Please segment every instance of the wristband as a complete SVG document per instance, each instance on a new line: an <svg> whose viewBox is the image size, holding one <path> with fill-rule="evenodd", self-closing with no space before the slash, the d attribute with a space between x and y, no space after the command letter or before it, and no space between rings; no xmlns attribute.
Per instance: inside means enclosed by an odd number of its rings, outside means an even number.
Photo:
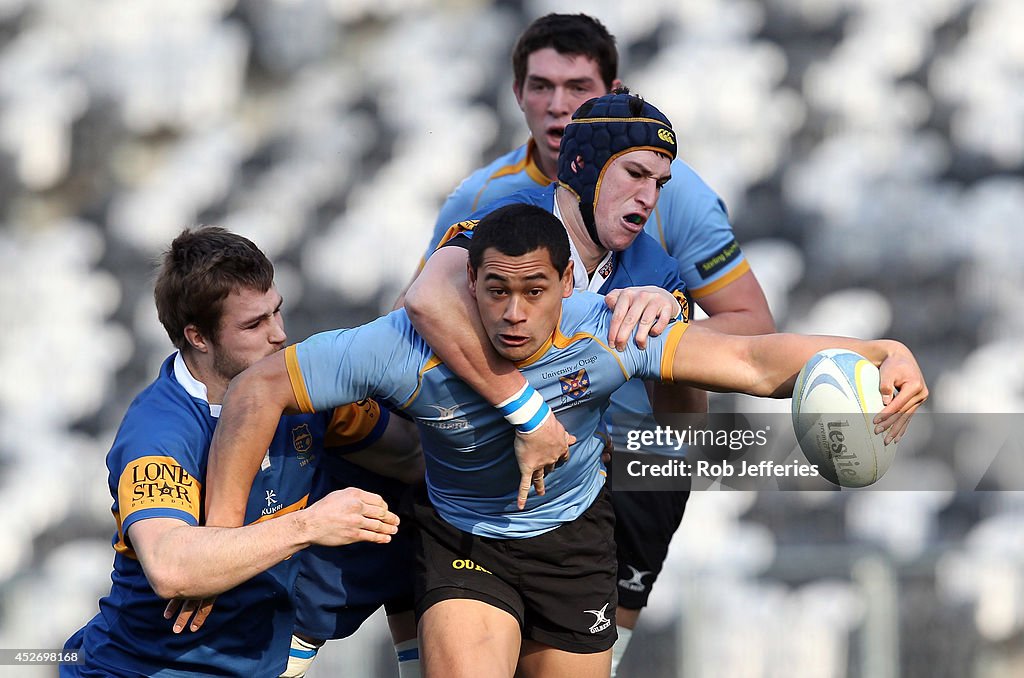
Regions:
<svg viewBox="0 0 1024 678"><path fill-rule="evenodd" d="M520 432L525 434L533 431L540 427L551 414L551 410L540 394L531 386L527 383L513 396L496 406L507 421L511 424Z"/></svg>

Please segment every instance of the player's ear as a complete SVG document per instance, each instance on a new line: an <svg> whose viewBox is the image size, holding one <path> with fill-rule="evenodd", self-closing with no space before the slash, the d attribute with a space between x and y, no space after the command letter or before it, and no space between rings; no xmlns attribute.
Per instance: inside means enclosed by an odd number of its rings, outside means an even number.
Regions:
<svg viewBox="0 0 1024 678"><path fill-rule="evenodd" d="M189 324L184 329L183 334L189 346L194 350L201 353L205 353L209 351L210 347L207 340L204 336L194 324Z"/></svg>
<svg viewBox="0 0 1024 678"><path fill-rule="evenodd" d="M614 91L623 87L623 83L621 79L617 78L613 80L611 90L609 91Z"/></svg>
<svg viewBox="0 0 1024 678"><path fill-rule="evenodd" d="M572 294L574 287L574 282L573 261L570 259L567 264L566 268L561 277L562 293L563 298L568 298Z"/></svg>
<svg viewBox="0 0 1024 678"><path fill-rule="evenodd" d="M512 84L512 90L515 97L518 105L521 110L525 110L524 107L522 92L523 92L522 83L517 82L514 80Z"/></svg>
<svg viewBox="0 0 1024 678"><path fill-rule="evenodd" d="M471 294L475 297L476 293L477 273L473 267L471 261L467 260L467 276L468 286Z"/></svg>

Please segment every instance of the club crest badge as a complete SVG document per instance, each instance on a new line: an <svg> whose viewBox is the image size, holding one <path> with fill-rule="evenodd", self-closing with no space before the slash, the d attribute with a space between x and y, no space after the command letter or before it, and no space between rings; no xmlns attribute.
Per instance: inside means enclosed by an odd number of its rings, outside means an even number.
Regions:
<svg viewBox="0 0 1024 678"><path fill-rule="evenodd" d="M591 384L589 376L585 368L573 373L559 378L562 394L574 400L578 400L588 392Z"/></svg>

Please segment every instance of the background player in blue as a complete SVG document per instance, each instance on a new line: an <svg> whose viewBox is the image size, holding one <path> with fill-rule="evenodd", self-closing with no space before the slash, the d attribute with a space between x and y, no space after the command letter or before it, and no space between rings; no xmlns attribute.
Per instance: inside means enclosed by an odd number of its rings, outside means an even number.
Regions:
<svg viewBox="0 0 1024 678"><path fill-rule="evenodd" d="M100 612L67 642L66 648L79 649L85 664L61 666L61 675L106 676L278 676L285 667L293 619L290 597L298 559L288 558L310 544L341 545L361 541L387 543L399 521L379 496L353 488L332 493L304 510L316 460L329 445L364 446L379 441L388 425L387 413L372 402L338 408L329 414L287 417L275 424L245 508L245 527L230 529L201 527L208 449L229 380L252 363L283 348L286 338L280 311L282 300L273 284L273 266L250 240L211 226L179 235L164 256L155 291L158 316L178 350L162 364L158 378L132 402L106 460L117 531L113 539L115 554L110 594L100 601ZM172 622L173 598L204 598L220 594L215 609L204 622L181 634L188 614Z"/></svg>
<svg viewBox="0 0 1024 678"><path fill-rule="evenodd" d="M497 199L522 190L546 186L558 180L558 159L561 139L573 113L586 101L607 94L622 84L617 76L618 56L614 38L598 20L583 14L549 14L534 21L520 36L513 50L513 91L531 134L527 143L470 174L446 200L438 216L424 260L433 252L450 226ZM770 331L774 325L762 291L735 240L723 202L682 159L676 158L670 167L673 180L664 187L652 215L643 226L677 261L680 273L692 296L710 316L719 316L707 325L718 329L725 322L748 334ZM727 289L729 294L716 294Z"/></svg>
<svg viewBox="0 0 1024 678"><path fill-rule="evenodd" d="M616 40L597 19L583 14L550 14L537 19L524 30L512 51L513 91L531 134L527 143L473 172L449 195L440 212L425 257L429 256L451 225L493 201L522 190L544 187L557 179L560 142L571 115L587 100L607 93L620 86ZM662 189L656 208L643 227L675 259L688 291L710 317L700 322L721 331L739 334L757 334L775 331L767 301L734 236L722 199L679 157L671 165L672 180ZM681 522L688 492L633 493L616 491L613 497L618 520L616 530L620 559L620 609L616 619L620 629L613 665L613 675L668 552L669 541ZM669 412L704 412L707 408L707 395L699 390L656 387L656 408ZM651 410L645 391L635 384L626 387L612 400L610 419L633 421ZM608 428L615 443L621 447L626 443L613 420ZM648 448L648 453L680 454L667 448ZM646 517L656 512L663 517L655 528Z"/></svg>
<svg viewBox="0 0 1024 678"><path fill-rule="evenodd" d="M516 481L529 483L533 469L518 467L512 451L514 436L501 411L492 407L439 361L401 309L362 327L319 334L255 365L232 382L211 453L218 458L218 473L208 484L211 511L236 511L248 489L239 480L250 476L282 410L318 411L355 398L374 396L404 410L418 422L425 455L429 501L417 504L418 546L417 595L425 676L608 676L614 639L615 561L611 548L613 521L600 456L603 444L596 436L602 411L613 391L632 376L685 381L711 388L777 397L789 396L798 370L815 351L834 346L857 351L879 366L885 407L876 420L898 438L928 391L910 350L898 342L792 335L732 336L677 321L642 350L631 343L620 352L603 342L613 315L599 295L572 292L573 276L566 236L550 212L518 203L499 209L481 220L471 245L466 277L488 340L500 355L514 362L577 439L570 456L548 474L545 491L520 506Z"/></svg>

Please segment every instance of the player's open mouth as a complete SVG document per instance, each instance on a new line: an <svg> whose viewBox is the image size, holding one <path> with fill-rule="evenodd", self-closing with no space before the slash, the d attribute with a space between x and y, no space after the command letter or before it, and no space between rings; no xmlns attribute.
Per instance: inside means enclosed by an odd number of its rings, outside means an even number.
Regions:
<svg viewBox="0 0 1024 678"><path fill-rule="evenodd" d="M629 224L638 227L636 230L642 229L646 222L646 218L642 215L637 213L633 213L625 216L623 220Z"/></svg>
<svg viewBox="0 0 1024 678"><path fill-rule="evenodd" d="M546 135L550 143L555 146L559 146L561 140L564 135L564 127L549 127L546 131Z"/></svg>

